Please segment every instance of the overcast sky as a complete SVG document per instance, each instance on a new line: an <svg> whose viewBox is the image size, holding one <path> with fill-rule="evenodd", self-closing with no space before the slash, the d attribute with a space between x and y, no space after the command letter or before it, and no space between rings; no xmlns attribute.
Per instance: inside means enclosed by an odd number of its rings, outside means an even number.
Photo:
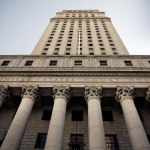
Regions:
<svg viewBox="0 0 150 150"><path fill-rule="evenodd" d="M46 27L51 17L55 16L55 13L64 9L97 9L105 12L107 16L111 18L112 22L113 23L121 38L125 44L130 54L137 55L150 55L150 0L0 0L0 55L9 55L30 54Z"/></svg>

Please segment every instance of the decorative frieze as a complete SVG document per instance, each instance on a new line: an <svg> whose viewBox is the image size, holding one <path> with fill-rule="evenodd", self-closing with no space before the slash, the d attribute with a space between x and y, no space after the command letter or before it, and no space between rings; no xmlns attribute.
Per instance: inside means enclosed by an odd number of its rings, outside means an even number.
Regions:
<svg viewBox="0 0 150 150"><path fill-rule="evenodd" d="M30 86L23 86L22 89L22 97L25 98L30 98L34 101L35 101L38 95L38 86L34 86L28 85Z"/></svg>
<svg viewBox="0 0 150 150"><path fill-rule="evenodd" d="M117 88L116 95L116 100L119 102L123 101L125 99L133 99L134 89L135 88L131 86L131 87L124 86L122 87L118 86Z"/></svg>
<svg viewBox="0 0 150 150"><path fill-rule="evenodd" d="M71 96L70 93L70 87L68 86L54 86L53 89L53 98L55 99L57 97L62 97L66 99L67 100L69 100Z"/></svg>
<svg viewBox="0 0 150 150"><path fill-rule="evenodd" d="M99 99L99 101L102 97L102 87L91 86L91 87L86 86L85 89L85 98L87 101L93 98Z"/></svg>

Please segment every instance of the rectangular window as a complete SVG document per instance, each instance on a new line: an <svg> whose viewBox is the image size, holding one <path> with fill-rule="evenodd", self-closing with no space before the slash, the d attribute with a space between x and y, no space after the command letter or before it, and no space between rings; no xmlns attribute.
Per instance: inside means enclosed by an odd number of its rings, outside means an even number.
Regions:
<svg viewBox="0 0 150 150"><path fill-rule="evenodd" d="M102 50L100 51L105 51L105 49L103 48L99 48Z"/></svg>
<svg viewBox="0 0 150 150"><path fill-rule="evenodd" d="M112 111L102 111L103 121L113 121L113 118Z"/></svg>
<svg viewBox="0 0 150 150"><path fill-rule="evenodd" d="M82 60L75 60L74 65L77 66L82 66Z"/></svg>
<svg viewBox="0 0 150 150"><path fill-rule="evenodd" d="M83 111L79 110L73 110L72 113L72 121L83 121Z"/></svg>
<svg viewBox="0 0 150 150"><path fill-rule="evenodd" d="M106 149L109 150L119 150L118 141L117 140L117 136L115 135L105 135L106 145Z"/></svg>
<svg viewBox="0 0 150 150"><path fill-rule="evenodd" d="M46 55L45 51L44 53L43 51L42 55Z"/></svg>
<svg viewBox="0 0 150 150"><path fill-rule="evenodd" d="M49 64L49 66L57 66L57 60L51 60Z"/></svg>
<svg viewBox="0 0 150 150"><path fill-rule="evenodd" d="M101 60L99 61L100 65L101 66L108 66L107 61L105 60Z"/></svg>
<svg viewBox="0 0 150 150"><path fill-rule="evenodd" d="M133 66L132 62L130 61L124 61L125 65L128 66Z"/></svg>
<svg viewBox="0 0 150 150"><path fill-rule="evenodd" d="M88 53L91 55L94 55L94 53L92 52Z"/></svg>
<svg viewBox="0 0 150 150"><path fill-rule="evenodd" d="M42 120L50 120L52 112L51 110L44 110L43 113Z"/></svg>
<svg viewBox="0 0 150 150"><path fill-rule="evenodd" d="M48 48L44 48L44 51L48 51Z"/></svg>
<svg viewBox="0 0 150 150"><path fill-rule="evenodd" d="M47 133L38 133L35 145L35 148L44 149L47 135Z"/></svg>
<svg viewBox="0 0 150 150"><path fill-rule="evenodd" d="M70 55L70 53L68 52L66 52L66 55Z"/></svg>
<svg viewBox="0 0 150 150"><path fill-rule="evenodd" d="M11 61L3 61L1 65L2 66L8 66L10 62Z"/></svg>
<svg viewBox="0 0 150 150"><path fill-rule="evenodd" d="M69 142L70 149L68 150L84 150L84 139L83 134L71 134L70 139L70 144Z"/></svg>
<svg viewBox="0 0 150 150"><path fill-rule="evenodd" d="M28 62L27 60L24 66L32 66L33 62L34 61L30 60Z"/></svg>

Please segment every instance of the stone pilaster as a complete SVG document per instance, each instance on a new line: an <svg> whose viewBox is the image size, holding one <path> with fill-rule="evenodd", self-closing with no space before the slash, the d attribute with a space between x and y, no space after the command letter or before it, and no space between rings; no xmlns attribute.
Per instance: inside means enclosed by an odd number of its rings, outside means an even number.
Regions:
<svg viewBox="0 0 150 150"><path fill-rule="evenodd" d="M134 89L133 87L129 87L125 86L123 87L117 87L116 95L116 99L119 103L120 102L123 112L127 128L131 144L133 149L136 150L149 150L150 148L150 146L145 132L139 116L137 111L133 100Z"/></svg>
<svg viewBox="0 0 150 150"><path fill-rule="evenodd" d="M64 129L65 123L66 109L67 103L70 98L70 91L69 93L70 88L65 86L60 86L62 87L56 86L53 89L54 104L52 114L50 123L47 136L46 144L45 146L45 150L62 150Z"/></svg>
<svg viewBox="0 0 150 150"><path fill-rule="evenodd" d="M86 87L85 90L85 98L87 102L88 106L88 123L89 141L89 150L106 150L105 137L103 123L102 115L101 106L100 102L102 97L102 88L100 87Z"/></svg>
<svg viewBox="0 0 150 150"><path fill-rule="evenodd" d="M2 105L8 95L8 88L10 87L6 86L0 85L0 109Z"/></svg>
<svg viewBox="0 0 150 150"><path fill-rule="evenodd" d="M29 118L35 101L37 97L38 87L36 86L24 86L22 89L22 100L20 105L13 120L9 129L7 133L3 143L1 147L1 150L18 150L20 146L28 121Z"/></svg>

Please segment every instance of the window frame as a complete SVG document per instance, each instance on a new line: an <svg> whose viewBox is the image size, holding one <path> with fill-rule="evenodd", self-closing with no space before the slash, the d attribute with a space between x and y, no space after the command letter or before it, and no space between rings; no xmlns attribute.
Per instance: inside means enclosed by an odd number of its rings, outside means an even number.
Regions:
<svg viewBox="0 0 150 150"><path fill-rule="evenodd" d="M125 67L133 67L133 64L131 60L124 60L124 63Z"/></svg>
<svg viewBox="0 0 150 150"><path fill-rule="evenodd" d="M58 60L50 60L49 63L49 67L54 67L58 65Z"/></svg>
<svg viewBox="0 0 150 150"><path fill-rule="evenodd" d="M33 62L35 61L31 60L26 60L24 64L25 67L29 67L33 66Z"/></svg>
<svg viewBox="0 0 150 150"><path fill-rule="evenodd" d="M83 61L81 60L74 60L74 66L83 66Z"/></svg>
<svg viewBox="0 0 150 150"><path fill-rule="evenodd" d="M0 66L3 67L9 66L9 65L11 61L9 60L3 60Z"/></svg>
<svg viewBox="0 0 150 150"><path fill-rule="evenodd" d="M100 67L108 67L108 61L106 60L99 60L99 63Z"/></svg>
<svg viewBox="0 0 150 150"><path fill-rule="evenodd" d="M112 146L116 146L112 148L114 149L115 147L115 150L119 150L119 146L117 136L116 134L105 134L106 146L106 150L107 148L107 146L110 150L112 147L109 147ZM107 141L107 137L109 137L109 138ZM114 139L113 140L113 141L110 140ZM109 146L108 147L109 144L111 145ZM113 138L112 139L112 137L113 137Z"/></svg>
<svg viewBox="0 0 150 150"><path fill-rule="evenodd" d="M34 147L35 149L44 149L45 148L46 138L47 138L47 133L42 133L41 132L37 134L35 145ZM44 140L42 139L42 136L46 136L44 137ZM42 143L42 142L44 142ZM43 141L42 140L43 140Z"/></svg>

